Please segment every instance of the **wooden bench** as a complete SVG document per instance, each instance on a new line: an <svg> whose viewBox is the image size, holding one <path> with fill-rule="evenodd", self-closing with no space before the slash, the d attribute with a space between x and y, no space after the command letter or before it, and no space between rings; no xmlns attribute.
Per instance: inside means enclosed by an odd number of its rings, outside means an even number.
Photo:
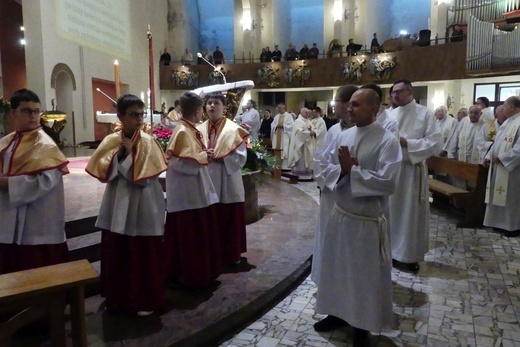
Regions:
<svg viewBox="0 0 520 347"><path fill-rule="evenodd" d="M52 346L66 346L66 340L64 322L64 301L67 293L70 300L70 315L73 346L87 346L84 298L84 285L93 281L97 280L98 276L91 264L85 259L81 260L1 275L0 276L0 314L11 314L19 312L6 322L0 324L0 346L8 345L8 340L12 334L25 325L35 320L48 316L50 321L50 331Z"/></svg>
<svg viewBox="0 0 520 347"><path fill-rule="evenodd" d="M431 157L426 161L429 170L438 173L443 173L448 175L466 180L471 186L470 190L466 190L435 179L429 179L429 189L434 195L437 194L448 197L453 201L455 207L464 209L466 217L465 223L457 223L457 227L478 227L482 226L485 212L485 195L488 169L480 165L463 162L452 159L437 157Z"/></svg>

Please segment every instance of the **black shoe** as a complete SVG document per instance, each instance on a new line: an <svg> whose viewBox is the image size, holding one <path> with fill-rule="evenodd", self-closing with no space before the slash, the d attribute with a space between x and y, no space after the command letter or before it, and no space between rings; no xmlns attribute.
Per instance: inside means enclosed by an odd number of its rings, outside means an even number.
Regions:
<svg viewBox="0 0 520 347"><path fill-rule="evenodd" d="M401 271L413 273L415 274L415 273L419 272L420 268L420 267L419 263L415 262L416 263L406 263L398 261L394 259L392 259L392 263L393 267Z"/></svg>
<svg viewBox="0 0 520 347"><path fill-rule="evenodd" d="M371 346L370 335L369 331L357 328L354 328L353 339L353 346L356 347L367 347Z"/></svg>
<svg viewBox="0 0 520 347"><path fill-rule="evenodd" d="M516 237L520 236L520 230L515 230L513 231L505 231L503 235L506 237Z"/></svg>
<svg viewBox="0 0 520 347"><path fill-rule="evenodd" d="M337 317L330 315L327 316L327 317L319 321L314 324L314 330L317 332L326 332L330 331L344 327L348 327L349 325L347 322Z"/></svg>

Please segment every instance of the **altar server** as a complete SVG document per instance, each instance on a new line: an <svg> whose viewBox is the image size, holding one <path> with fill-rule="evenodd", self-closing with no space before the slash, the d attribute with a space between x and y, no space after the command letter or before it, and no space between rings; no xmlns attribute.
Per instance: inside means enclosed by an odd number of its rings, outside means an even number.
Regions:
<svg viewBox="0 0 520 347"><path fill-rule="evenodd" d="M324 231L322 251L320 263L316 265L319 269L316 302L316 313L329 315L314 325L315 330L319 332L327 331L349 325L354 328L353 342L356 347L370 346L369 331L379 332L385 327L389 327L392 319L391 255L384 213L387 207L388 197L396 189L401 165L402 155L397 138L390 132L386 130L375 120L380 104L380 98L373 89L363 88L354 93L350 101L349 110L351 121L355 126L340 133L324 154L320 162L320 170L324 185L333 193L334 205Z"/></svg>
<svg viewBox="0 0 520 347"><path fill-rule="evenodd" d="M179 285L184 288L193 289L208 287L222 272L220 244L220 238L218 232L216 203L220 201L209 174L208 166L214 152L204 144L203 135L195 126L201 122L203 101L201 97L192 92L185 92L180 99L181 112L183 116L174 131L167 148L168 166L166 177L167 209L168 213L165 228L165 243L167 251L164 259L170 284Z"/></svg>
<svg viewBox="0 0 520 347"><path fill-rule="evenodd" d="M324 139L318 147L314 154L313 159L314 176L320 191L320 199L318 221L314 245L311 278L318 286L319 273L320 267L316 265L320 264L322 255L324 231L329 217L334 205L334 196L331 191L325 185L323 173L321 170L320 163L328 147L335 142L338 135L352 126L348 114L348 105L351 97L358 88L352 85L346 85L338 88L334 100L335 116L341 120L328 129Z"/></svg>
<svg viewBox="0 0 520 347"><path fill-rule="evenodd" d="M105 137L92 156L86 168L88 173L102 182L107 183L96 225L102 230L101 251L101 280L102 294L106 299L107 309L145 316L163 306L166 287L163 266L163 238L165 211L165 205L162 187L158 180L158 175L166 170L166 159L160 146L152 136L140 130L144 116L144 102L134 95L123 95L117 101L117 114L122 126L122 130Z"/></svg>
<svg viewBox="0 0 520 347"><path fill-rule="evenodd" d="M246 138L250 134L235 123L224 116L226 100L222 93L218 92L205 95L205 108L209 119L196 128L202 133L204 143L207 147L211 154L209 165L209 173L219 199L219 204L217 204L218 219L217 223L219 229L222 261L224 265L232 265L239 262L241 254L247 251L245 213L245 197L241 169L247 158Z"/></svg>
<svg viewBox="0 0 520 347"><path fill-rule="evenodd" d="M33 91L22 89L14 92L10 100L10 113L15 122L15 131L0 139L0 274L18 271L60 263L68 261L68 251L64 229L65 217L63 175L68 173L67 166L68 162L55 143L40 127L40 99Z"/></svg>

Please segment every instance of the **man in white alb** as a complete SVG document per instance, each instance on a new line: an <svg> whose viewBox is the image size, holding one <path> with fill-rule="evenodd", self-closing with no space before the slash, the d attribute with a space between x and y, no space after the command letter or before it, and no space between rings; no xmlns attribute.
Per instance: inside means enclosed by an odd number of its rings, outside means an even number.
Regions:
<svg viewBox="0 0 520 347"><path fill-rule="evenodd" d="M494 119L494 115L492 109L491 111L490 103L489 99L486 97L478 97L475 103L476 104L480 106L482 110L482 119L486 122L490 121Z"/></svg>
<svg viewBox="0 0 520 347"><path fill-rule="evenodd" d="M520 180L520 148L519 133L520 121L520 97L514 96L505 100L503 111L507 119L498 132L495 141L486 156L484 164L490 167L486 192L486 200L487 206L484 221L485 226L501 229L506 237L515 237L520 236L520 214L517 209L520 205L520 185L517 184Z"/></svg>
<svg viewBox="0 0 520 347"><path fill-rule="evenodd" d="M393 99L399 107L390 112L389 117L398 123L398 135L403 154L401 173L397 190L389 199L389 223L391 234L393 264L396 268L406 271L416 272L420 270L419 262L423 260L428 249L429 231L429 209L428 174L425 161L429 157L440 152L441 134L435 118L432 112L414 101L412 83L407 80L398 80L393 85Z"/></svg>
<svg viewBox="0 0 520 347"><path fill-rule="evenodd" d="M479 163L483 163L485 155L487 154L490 149L496 138L497 133L500 127L505 121L507 119L504 113L504 106L500 104L495 110L495 120L485 123L482 127L477 139L477 144L481 157Z"/></svg>
<svg viewBox="0 0 520 347"><path fill-rule="evenodd" d="M465 117L458 125L454 135L446 146L446 151L441 152L441 156L447 155L448 158L455 158L461 161L475 164L479 164L481 161L480 149L477 143L484 122L481 118L481 108L477 105L472 105L469 109L469 117Z"/></svg>
<svg viewBox="0 0 520 347"><path fill-rule="evenodd" d="M353 342L355 347L363 347L371 345L369 331L379 332L391 323L392 312L391 255L384 213L386 209L389 195L393 193L397 185L402 157L400 146L396 136L383 128L375 119L381 103L380 98L373 89L362 88L355 92L350 101L349 111L351 122L356 125L339 134L336 140L328 149L320 162L320 171L325 185L333 194L335 203L323 235L323 247L319 269L318 288L316 298L316 313L329 315L314 325L316 332L328 331L350 324L354 329Z"/></svg>
<svg viewBox="0 0 520 347"><path fill-rule="evenodd" d="M289 149L288 167L292 169L291 174L298 176L298 180L312 180L313 176L313 156L316 146L315 133L311 121L308 119L309 117L310 110L304 107L301 110L299 115L294 122Z"/></svg>
<svg viewBox="0 0 520 347"><path fill-rule="evenodd" d="M316 146L319 146L322 141L324 138L327 131L327 127L325 122L322 116L322 112L321 108L317 107L312 110L311 117L312 117L311 122L313 126L315 134L314 136L316 140Z"/></svg>
<svg viewBox="0 0 520 347"><path fill-rule="evenodd" d="M241 124L247 124L247 130L249 131L250 137L249 137L252 142L258 140L261 122L259 113L256 109L256 102L253 100L248 100L246 106L246 110L242 114L235 117L235 120Z"/></svg>
<svg viewBox="0 0 520 347"><path fill-rule="evenodd" d="M286 111L286 106L284 102L279 102L277 106L278 114L274 118L271 124L271 134L272 148L277 149L281 149L281 161L282 159L281 168L283 170L288 171L289 169L287 165L289 151L290 139L290 135L292 134L292 130L294 121L292 116Z"/></svg>
<svg viewBox="0 0 520 347"><path fill-rule="evenodd" d="M440 106L435 109L434 114L440 129L442 138L442 144L443 146L447 143L450 136L451 130L452 132L453 127L457 126L457 121L452 117L448 115L448 111L446 106Z"/></svg>

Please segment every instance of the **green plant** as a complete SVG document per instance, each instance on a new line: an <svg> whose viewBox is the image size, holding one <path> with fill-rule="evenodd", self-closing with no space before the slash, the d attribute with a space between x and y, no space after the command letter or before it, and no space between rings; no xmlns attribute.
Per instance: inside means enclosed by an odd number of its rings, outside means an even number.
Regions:
<svg viewBox="0 0 520 347"><path fill-rule="evenodd" d="M260 170L271 170L277 168L277 158L268 152L266 147L258 140L254 140L253 142L247 142L247 158L246 163L241 171L248 172Z"/></svg>
<svg viewBox="0 0 520 347"><path fill-rule="evenodd" d="M10 105L9 101L5 99L2 97L0 97L0 114L7 114L10 110Z"/></svg>

